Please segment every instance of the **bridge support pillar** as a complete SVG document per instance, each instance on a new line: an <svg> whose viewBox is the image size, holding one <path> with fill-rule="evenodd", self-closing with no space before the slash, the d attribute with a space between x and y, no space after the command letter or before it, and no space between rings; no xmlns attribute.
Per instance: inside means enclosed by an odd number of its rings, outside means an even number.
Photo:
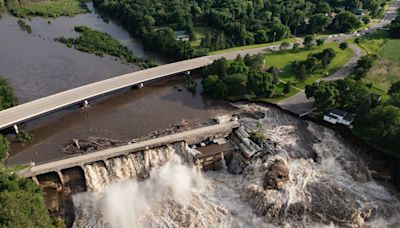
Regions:
<svg viewBox="0 0 400 228"><path fill-rule="evenodd" d="M141 84L138 84L138 88L143 88L144 87L143 83L139 83Z"/></svg>
<svg viewBox="0 0 400 228"><path fill-rule="evenodd" d="M191 71L188 71L184 72L185 75L189 76L191 73Z"/></svg>
<svg viewBox="0 0 400 228"><path fill-rule="evenodd" d="M14 125L13 126L14 130L16 134L17 134L21 133L19 132L19 128L17 124L16 124Z"/></svg>
<svg viewBox="0 0 400 228"><path fill-rule="evenodd" d="M86 108L90 105L89 104L88 100L84 100L83 105L84 108Z"/></svg>
<svg viewBox="0 0 400 228"><path fill-rule="evenodd" d="M31 178L33 182L37 184L37 185L41 185L40 184L36 176L32 176Z"/></svg>
<svg viewBox="0 0 400 228"><path fill-rule="evenodd" d="M61 171L57 171L58 176L62 185L64 186L64 184L63 175Z"/></svg>

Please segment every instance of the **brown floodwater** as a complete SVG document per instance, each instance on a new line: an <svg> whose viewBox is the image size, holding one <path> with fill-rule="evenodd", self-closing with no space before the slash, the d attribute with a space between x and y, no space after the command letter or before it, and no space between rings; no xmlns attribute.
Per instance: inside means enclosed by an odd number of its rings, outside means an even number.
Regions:
<svg viewBox="0 0 400 228"><path fill-rule="evenodd" d="M28 163L32 161L39 163L59 159L67 155L61 153L61 147L75 138L102 137L106 138L127 140L139 137L155 130L166 128L183 120L196 121L202 121L222 112L226 112L232 109L229 105L204 98L200 95L201 87L200 83L197 93L193 94L185 90L180 91L175 87L182 87L183 81L175 79L169 79L155 83L145 85L145 88L132 90L128 89L95 100L87 110L83 111L77 106L67 108L28 122L24 124L25 129L34 135L34 140L24 145L13 142L10 156L6 163L11 165ZM32 28L31 35L20 29L16 18L4 12L0 21L0 75L8 79L15 88L16 95L21 103L33 100L75 87L138 70L137 66L124 64L109 56L101 57L77 51L54 41L55 37L62 36L71 37L79 35L72 29L77 25L85 25L110 34L132 50L137 56L154 58L161 63L167 61L153 54L145 52L139 41L131 38L127 32L114 23L106 23L95 13L81 14L75 17L62 17L54 19L47 19L36 17L26 21Z"/></svg>
<svg viewBox="0 0 400 228"><path fill-rule="evenodd" d="M54 38L62 36L69 37L75 37L80 35L74 31L74 27L80 25L84 25L110 34L117 39L135 53L138 57L149 57L160 63L164 63L166 60L153 53L145 52L139 40L130 37L129 33L113 22L107 23L102 20L95 12L82 14L72 17L47 18L33 17L29 20L24 21L32 27L32 33L30 34L20 29L17 18L7 13L2 12L0 22L0 74L11 82L15 89L20 103L22 103L82 85L109 78L138 70L137 66L124 64L109 56L101 57L86 53L83 53L68 47L65 45L54 41Z"/></svg>

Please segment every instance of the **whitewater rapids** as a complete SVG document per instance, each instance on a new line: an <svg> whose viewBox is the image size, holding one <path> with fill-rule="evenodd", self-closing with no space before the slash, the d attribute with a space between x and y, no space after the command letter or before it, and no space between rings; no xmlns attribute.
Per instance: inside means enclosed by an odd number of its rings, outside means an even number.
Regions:
<svg viewBox="0 0 400 228"><path fill-rule="evenodd" d="M86 165L84 169L89 192L73 196L76 218L74 227L106 227L117 228L140 227L306 227L336 226L357 227L363 226L372 227L400 226L399 212L400 208L399 195L395 190L380 185L371 179L369 170L359 157L360 149L346 142L332 131L312 123L295 119L277 110L256 105L237 105L244 111L265 113L262 119L241 118L241 124L252 130L259 131L276 143L276 147L272 148L265 155L251 161L239 176L231 174L225 169L220 171L201 173L183 161L180 155L188 148L182 143L141 152L126 158L116 158L101 164ZM283 160L289 169L289 180L281 190L264 189L262 182L268 166L277 159Z"/></svg>

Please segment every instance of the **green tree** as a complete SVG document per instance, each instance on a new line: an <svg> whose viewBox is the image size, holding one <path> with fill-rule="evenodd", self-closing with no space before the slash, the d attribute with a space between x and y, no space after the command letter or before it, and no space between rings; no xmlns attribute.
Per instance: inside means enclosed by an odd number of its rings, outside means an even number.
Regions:
<svg viewBox="0 0 400 228"><path fill-rule="evenodd" d="M202 82L204 90L204 94L213 98L219 99L224 98L227 96L228 92L228 88L224 82L216 75L210 75L206 77Z"/></svg>
<svg viewBox="0 0 400 228"><path fill-rule="evenodd" d="M317 46L321 46L325 43L325 39L317 39L316 42Z"/></svg>
<svg viewBox="0 0 400 228"><path fill-rule="evenodd" d="M0 162L4 161L8 156L9 151L10 147L10 144L6 137L4 137L4 136L0 134Z"/></svg>
<svg viewBox="0 0 400 228"><path fill-rule="evenodd" d="M19 177L15 175L11 174L4 170L0 170L0 227L31 227L46 228L53 227L48 211L44 204L43 193L40 187L28 179Z"/></svg>
<svg viewBox="0 0 400 228"><path fill-rule="evenodd" d="M332 26L331 24L332 29L333 29L339 32L349 32L353 29L357 28L360 26L360 22L359 22L357 17L352 13L348 11L343 11L339 13L338 13L333 21Z"/></svg>
<svg viewBox="0 0 400 228"><path fill-rule="evenodd" d="M390 95L393 95L397 93L400 93L400 81L396 81L398 82L393 83L388 91L389 96Z"/></svg>
<svg viewBox="0 0 400 228"><path fill-rule="evenodd" d="M16 97L15 97L13 88L10 83L6 80L0 77L0 111L14 106L17 104Z"/></svg>
<svg viewBox="0 0 400 228"><path fill-rule="evenodd" d="M283 92L285 94L289 94L291 91L291 82L289 81L284 85Z"/></svg>
<svg viewBox="0 0 400 228"><path fill-rule="evenodd" d="M248 76L247 89L249 91L259 97L271 97L273 93L276 86L276 82L275 77L273 74L269 73L265 73L257 71L251 71Z"/></svg>
<svg viewBox="0 0 400 228"><path fill-rule="evenodd" d="M344 50L348 48L349 46L347 42L342 42L341 44L340 42L339 48L342 50Z"/></svg>
<svg viewBox="0 0 400 228"><path fill-rule="evenodd" d="M311 34L318 33L325 31L328 26L332 23L332 18L321 13L320 14L316 14L311 16L309 20L309 30Z"/></svg>
<svg viewBox="0 0 400 228"><path fill-rule="evenodd" d="M336 100L336 96L339 94L339 90L337 89L335 84L331 82L325 82L323 81L319 83L315 83L306 86L305 91L307 98L314 98L314 103L316 107L323 108L330 107L335 104Z"/></svg>
<svg viewBox="0 0 400 228"><path fill-rule="evenodd" d="M392 95L388 101L387 100L387 104L395 106L399 108L400 108L400 93L395 93L397 94L392 94Z"/></svg>
<svg viewBox="0 0 400 228"><path fill-rule="evenodd" d="M303 43L306 49L311 49L313 47L314 43L313 40L314 42L314 37L312 35L308 35L304 38L304 42Z"/></svg>
<svg viewBox="0 0 400 228"><path fill-rule="evenodd" d="M294 43L293 46L293 48L292 48L294 51L298 51L300 46L300 43Z"/></svg>
<svg viewBox="0 0 400 228"><path fill-rule="evenodd" d="M202 69L202 75L204 76L213 75L217 75L222 78L226 76L227 74L227 69L229 66L229 65L228 61L224 58L221 58L214 61L213 64L207 66Z"/></svg>
<svg viewBox="0 0 400 228"><path fill-rule="evenodd" d="M228 89L228 95L231 96L238 96L243 95L246 93L246 89L247 77L245 74L236 73L236 74L226 76L223 80Z"/></svg>
<svg viewBox="0 0 400 228"><path fill-rule="evenodd" d="M367 116L365 122L363 123L366 127L365 132L368 138L374 142L385 147L399 148L400 144L400 140L398 140L400 137L400 108L390 105L381 105L371 111Z"/></svg>

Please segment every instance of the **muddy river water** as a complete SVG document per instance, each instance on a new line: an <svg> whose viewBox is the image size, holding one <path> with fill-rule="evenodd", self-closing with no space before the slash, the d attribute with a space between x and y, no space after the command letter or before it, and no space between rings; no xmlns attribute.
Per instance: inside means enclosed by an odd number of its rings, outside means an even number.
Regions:
<svg viewBox="0 0 400 228"><path fill-rule="evenodd" d="M77 107L62 110L26 123L25 128L34 135L34 140L24 145L13 142L11 155L8 160L7 164L20 164L32 161L39 163L56 159L66 155L62 154L60 148L73 138L101 137L128 140L156 130L165 128L174 123L178 123L184 120L202 120L231 109L225 104L205 99L200 95L201 89L199 84L197 93L193 94L177 87L182 87L182 81L174 79L167 80L148 85L139 90L127 90L97 100L84 112ZM62 17L54 19L47 19L36 17L26 21L32 28L31 35L20 29L17 23L18 19L4 12L0 21L0 74L11 82L14 87L19 103L23 103L79 86L138 70L136 66L122 63L109 56L101 57L77 51L54 41L54 38L59 36L72 37L79 35L74 31L74 26L85 25L110 34L130 49L138 56L151 58L161 64L167 61L153 53L145 52L140 42L130 37L129 33L113 22L106 23L93 10L91 13L81 14L74 17Z"/></svg>

